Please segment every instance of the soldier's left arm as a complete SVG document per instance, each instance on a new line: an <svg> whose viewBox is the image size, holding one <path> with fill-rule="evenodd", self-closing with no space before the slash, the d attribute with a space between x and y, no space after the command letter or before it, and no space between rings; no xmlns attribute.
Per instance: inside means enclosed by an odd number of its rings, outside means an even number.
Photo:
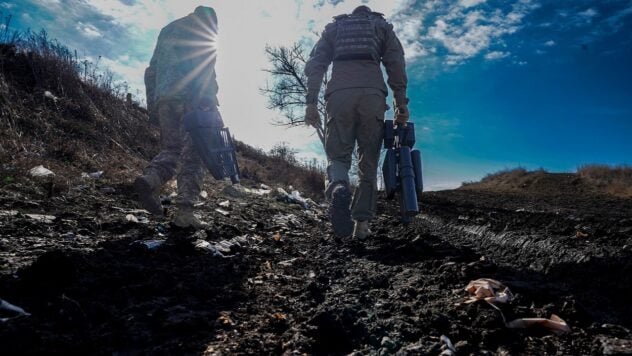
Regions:
<svg viewBox="0 0 632 356"><path fill-rule="evenodd" d="M333 53L334 51L333 42L335 34L335 24L331 24L327 25L321 37L312 50L310 57L305 66L304 72L307 77L307 96L306 98L307 104L316 104L318 101L318 96L320 91L324 76L333 59Z"/></svg>

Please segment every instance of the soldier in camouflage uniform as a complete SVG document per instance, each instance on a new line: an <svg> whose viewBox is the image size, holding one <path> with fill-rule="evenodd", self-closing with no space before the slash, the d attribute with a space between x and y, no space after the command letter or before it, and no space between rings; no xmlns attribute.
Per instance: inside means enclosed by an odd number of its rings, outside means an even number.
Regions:
<svg viewBox="0 0 632 356"><path fill-rule="evenodd" d="M176 174L178 165L182 165L177 176L178 195L176 203L177 209L173 222L176 226L200 228L202 224L193 214L193 207L199 195L205 168L183 126L182 118L188 112L195 109L210 110L217 110L218 103L216 95L218 90L215 71L216 54L217 18L213 8L199 6L189 15L174 21L161 30L149 67L145 70L145 79L148 109L151 120L159 121L161 129L161 151L144 170L143 175L137 178L134 185L139 197L141 206L156 216L163 216L163 209L159 197L160 187Z"/></svg>
<svg viewBox="0 0 632 356"><path fill-rule="evenodd" d="M383 131L384 114L388 107L385 100L387 91L380 65L384 65L388 78L388 84L393 92L397 123L405 124L408 119L407 79L403 47L393 31L393 26L385 21L382 14L373 12L366 6L358 6L351 15L336 16L333 22L327 25L321 37L313 49L305 68L308 79L308 90L305 123L317 127L322 123L316 106L323 77L329 66L333 62L332 74L325 93L327 117L325 144L325 151L328 159L326 196L330 201L329 213L334 233L339 236L348 236L353 232L354 237L362 240L370 235L369 221L375 216L377 188L377 168ZM348 174L356 141L358 145L358 163L359 185L351 198Z"/></svg>

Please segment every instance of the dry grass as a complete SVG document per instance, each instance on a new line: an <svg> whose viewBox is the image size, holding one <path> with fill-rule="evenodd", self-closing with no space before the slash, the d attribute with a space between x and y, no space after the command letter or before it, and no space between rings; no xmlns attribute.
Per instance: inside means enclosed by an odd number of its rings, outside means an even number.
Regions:
<svg viewBox="0 0 632 356"><path fill-rule="evenodd" d="M541 169L534 171L529 171L522 167L515 168L507 169L488 174L479 182L465 182L462 184L462 188L469 189L483 189L506 190L522 189L528 186L541 177L546 174L546 170Z"/></svg>
<svg viewBox="0 0 632 356"><path fill-rule="evenodd" d="M632 166L625 165L613 166L598 164L591 164L578 167L577 174L588 183L609 194L622 197L632 197Z"/></svg>
<svg viewBox="0 0 632 356"><path fill-rule="evenodd" d="M303 163L299 163L291 152L284 149L280 151L280 146L275 147L270 154L240 142L236 142L239 162L242 177L255 183L264 183L270 185L275 185L292 186L306 196L318 201L322 200L325 182L324 179L324 168L315 162Z"/></svg>

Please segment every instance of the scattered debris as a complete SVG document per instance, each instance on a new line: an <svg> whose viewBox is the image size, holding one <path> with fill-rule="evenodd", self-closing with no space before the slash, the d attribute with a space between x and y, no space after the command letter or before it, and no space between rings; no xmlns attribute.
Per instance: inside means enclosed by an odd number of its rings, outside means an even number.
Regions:
<svg viewBox="0 0 632 356"><path fill-rule="evenodd" d="M56 217L52 215L36 214L26 214L27 217L38 222L49 224L53 223L56 218Z"/></svg>
<svg viewBox="0 0 632 356"><path fill-rule="evenodd" d="M271 317L274 321L279 322L286 321L287 317L286 314L279 312L277 312L273 314L272 313Z"/></svg>
<svg viewBox="0 0 632 356"><path fill-rule="evenodd" d="M164 244L166 240L162 239L154 239L150 240L137 240L131 243L133 245L139 245L144 247L147 249L151 250L155 249Z"/></svg>
<svg viewBox="0 0 632 356"><path fill-rule="evenodd" d="M225 201L220 202L218 205L223 208L229 208L230 206L230 202L229 200L225 200Z"/></svg>
<svg viewBox="0 0 632 356"><path fill-rule="evenodd" d="M208 194L206 190L202 190L199 194L202 199L206 199L208 198Z"/></svg>
<svg viewBox="0 0 632 356"><path fill-rule="evenodd" d="M601 343L601 350L604 355L628 355L632 354L632 339L625 339L615 338L604 336L600 336L599 340Z"/></svg>
<svg viewBox="0 0 632 356"><path fill-rule="evenodd" d="M221 312L219 317L218 320L219 324L225 327L233 326L234 325L234 321L232 320L230 316L230 312Z"/></svg>
<svg viewBox="0 0 632 356"><path fill-rule="evenodd" d="M310 209L311 206L316 206L317 204L313 201L311 199L307 199L302 197L299 191L293 190L291 194L286 191L282 188L277 188L275 193L277 200L287 203L301 205L305 210Z"/></svg>
<svg viewBox="0 0 632 356"><path fill-rule="evenodd" d="M276 241L280 241L281 239L281 233L280 231L276 231L273 235L273 239Z"/></svg>
<svg viewBox="0 0 632 356"><path fill-rule="evenodd" d="M0 210L0 217L6 216L10 217L15 216L19 213L17 210Z"/></svg>
<svg viewBox="0 0 632 356"><path fill-rule="evenodd" d="M510 290L500 282L489 278L482 278L470 282L465 289L471 296L463 303L467 304L475 302L480 300L484 300L489 303L499 302L502 303L508 303L512 298Z"/></svg>
<svg viewBox="0 0 632 356"><path fill-rule="evenodd" d="M576 230L576 234L575 237L578 238L585 238L589 236L589 234L578 230L577 232Z"/></svg>
<svg viewBox="0 0 632 356"><path fill-rule="evenodd" d="M542 318L520 318L507 322L501 309L493 303L508 303L513 297L508 287L507 287L500 282L489 278L482 278L470 282L465 289L471 296L463 304L469 304L481 300L483 300L500 312L503 321L508 328L530 328L536 326L542 327L558 335L570 332L571 328L558 316L553 314L550 319Z"/></svg>
<svg viewBox="0 0 632 356"><path fill-rule="evenodd" d="M571 332L571 329L563 319L553 313L550 319L542 318L521 318L510 321L504 324L509 328L521 328L542 327L558 335L566 333Z"/></svg>
<svg viewBox="0 0 632 356"><path fill-rule="evenodd" d="M219 208L216 208L215 211L223 215L224 216L229 216L230 214L231 213L227 211Z"/></svg>
<svg viewBox="0 0 632 356"><path fill-rule="evenodd" d="M30 316L31 314L26 312L25 310L2 299L0 299L0 310L7 310L16 313L17 315L12 317L0 318L0 322L5 322L16 317L23 316Z"/></svg>
<svg viewBox="0 0 632 356"><path fill-rule="evenodd" d="M44 177L55 176L55 173L41 165L40 165L33 168L29 171L29 174L34 177Z"/></svg>
<svg viewBox="0 0 632 356"><path fill-rule="evenodd" d="M279 262L278 261L278 265L282 266L287 267L291 266L298 258L293 258L291 259Z"/></svg>
<svg viewBox="0 0 632 356"><path fill-rule="evenodd" d="M445 335L441 335L440 340L442 344L442 350L443 350L440 354L440 355L447 356L451 356L456 354L456 350L453 344L450 339L446 336Z"/></svg>
<svg viewBox="0 0 632 356"><path fill-rule="evenodd" d="M57 102L59 98L57 97L49 91L45 91L44 93L44 97L49 99L53 100L54 103L58 103Z"/></svg>
<svg viewBox="0 0 632 356"><path fill-rule="evenodd" d="M83 172L81 175L82 178L87 179L97 179L101 178L104 172L105 171L95 171L97 172L87 173Z"/></svg>
<svg viewBox="0 0 632 356"><path fill-rule="evenodd" d="M125 217L125 220L132 223L139 223L139 221L137 217L135 215L131 214L127 214Z"/></svg>

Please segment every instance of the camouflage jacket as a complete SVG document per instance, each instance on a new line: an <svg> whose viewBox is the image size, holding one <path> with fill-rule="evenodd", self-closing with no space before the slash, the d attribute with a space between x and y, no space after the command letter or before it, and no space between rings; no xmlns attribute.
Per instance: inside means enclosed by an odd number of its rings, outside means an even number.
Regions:
<svg viewBox="0 0 632 356"><path fill-rule="evenodd" d="M202 97L210 98L217 105L217 94L218 88L215 71L216 55L216 40L217 24L203 21L198 17L196 13L192 13L169 24L161 30L149 67L145 70L145 80L148 110L152 112L157 109L156 104L163 99L177 99L182 100L190 107L194 107Z"/></svg>
<svg viewBox="0 0 632 356"><path fill-rule="evenodd" d="M318 96L324 76L329 66L333 62L332 75L326 89L326 96L339 89L354 88L374 88L382 90L386 96L387 90L379 63L384 65L388 78L388 84L398 102L405 102L407 87L407 77L405 67L404 49L393 30L393 26L385 20L380 13L371 13L376 25L376 35L381 53L380 61L370 60L345 60L333 61L337 33L338 19L347 15L339 16L331 23L326 26L319 40L314 47L305 68L305 73L308 78L308 85L307 103L314 102Z"/></svg>

